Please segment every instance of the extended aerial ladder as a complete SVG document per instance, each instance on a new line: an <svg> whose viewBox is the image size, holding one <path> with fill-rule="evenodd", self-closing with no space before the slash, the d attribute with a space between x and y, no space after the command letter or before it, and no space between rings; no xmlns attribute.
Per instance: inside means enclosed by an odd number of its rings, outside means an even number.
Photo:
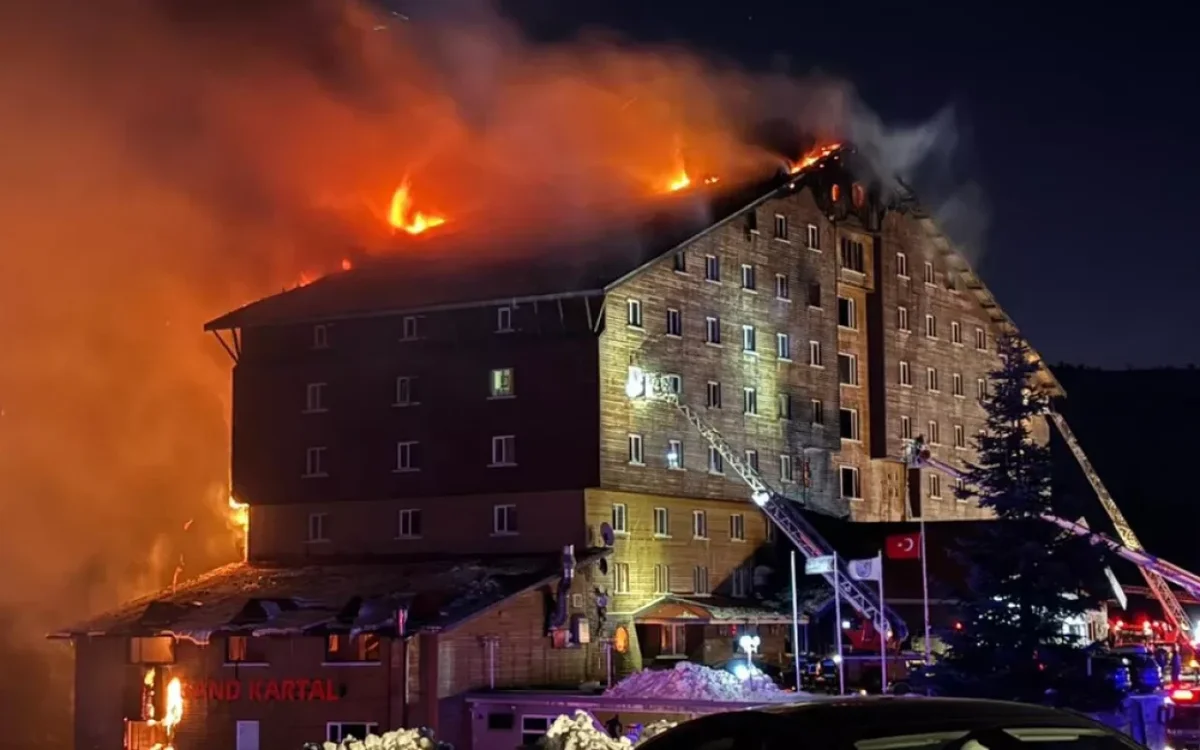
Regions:
<svg viewBox="0 0 1200 750"><path fill-rule="evenodd" d="M752 500L807 559L833 557L840 570L836 578L831 571L822 574L832 587L836 584L837 592L863 618L878 626L886 622L896 640L906 639L908 630L904 621L882 601L871 587L851 578L845 562L806 519L795 501L774 492L758 472L730 447L721 434L701 418L697 411L682 402L669 377L631 366L626 386L627 395L631 398L664 403L674 406L707 442L750 488Z"/></svg>
<svg viewBox="0 0 1200 750"><path fill-rule="evenodd" d="M1094 544L1102 545L1138 567L1152 592L1163 608L1165 618L1176 630L1181 641L1188 642L1192 627L1190 620L1168 583L1170 581L1196 595L1200 595L1200 576L1146 552L1082 449L1064 417L1055 411L1050 411L1048 416L1062 436L1084 473L1116 530L1120 541L1102 533L1094 531L1082 524L1049 514L1042 514L1041 518L1077 535L1086 537ZM965 479L964 474L954 466L933 457L924 445L920 437L906 444L905 463L913 467L929 466L956 479Z"/></svg>

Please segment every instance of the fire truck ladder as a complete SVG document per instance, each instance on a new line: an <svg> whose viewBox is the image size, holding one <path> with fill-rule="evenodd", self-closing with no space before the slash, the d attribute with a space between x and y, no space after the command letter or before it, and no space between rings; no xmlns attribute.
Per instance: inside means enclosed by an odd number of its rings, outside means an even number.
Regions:
<svg viewBox="0 0 1200 750"><path fill-rule="evenodd" d="M751 491L751 499L807 559L833 556L839 568L837 579L838 592L856 612L876 626L887 622L898 641L907 637L907 625L897 614L880 601L877 592L867 585L850 577L845 561L821 536L803 515L794 501L774 492L758 472L730 447L720 432L706 423L695 410L683 403L667 377L631 366L626 389L630 398L661 402L673 405L746 484ZM822 574L832 587L836 581L832 571Z"/></svg>
<svg viewBox="0 0 1200 750"><path fill-rule="evenodd" d="M1191 623L1178 600L1169 587L1167 579L1194 593L1200 593L1200 577L1174 564L1151 555L1144 550L1096 473L1061 415L1051 411L1052 418L1091 482L1122 539L1118 541L1102 533L1094 531L1081 524L1049 514L1042 514L1041 518L1077 535L1089 538L1092 543L1103 545L1119 556L1137 566L1149 584L1150 589L1163 607L1165 615L1183 639L1191 632ZM906 444L905 464L916 468L928 466L957 479L965 479L964 474L952 465L931 456L919 437Z"/></svg>
<svg viewBox="0 0 1200 750"><path fill-rule="evenodd" d="M1136 553L1146 554L1144 548L1090 462L1064 417L1051 409L1049 416L1071 451L1096 494L1101 505L1112 522L1118 536L1124 547ZM1139 566L1148 585L1163 608L1166 618L1177 630L1181 638L1186 638L1192 630L1190 619L1161 573L1154 567Z"/></svg>

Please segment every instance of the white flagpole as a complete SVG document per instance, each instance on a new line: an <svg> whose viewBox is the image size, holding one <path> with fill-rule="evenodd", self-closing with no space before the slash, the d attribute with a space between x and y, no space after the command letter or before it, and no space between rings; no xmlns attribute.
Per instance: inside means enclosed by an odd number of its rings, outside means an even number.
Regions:
<svg viewBox="0 0 1200 750"><path fill-rule="evenodd" d="M877 556L877 567L880 610L879 636L881 643L881 693L887 694L887 634L889 625L887 620L885 599L884 595L883 554L881 550Z"/></svg>
<svg viewBox="0 0 1200 750"><path fill-rule="evenodd" d="M791 567L792 602L793 616L792 631L793 635L792 644L794 659L796 688L799 692L801 675L800 666L801 662L799 636L799 615L797 585L797 564L796 552L793 548L790 559Z"/></svg>
<svg viewBox="0 0 1200 750"><path fill-rule="evenodd" d="M924 656L926 665L931 664L931 632L930 613L929 590L927 570L926 543L926 529L923 515L920 520L920 553L922 573L924 618Z"/></svg>
<svg viewBox="0 0 1200 750"><path fill-rule="evenodd" d="M836 662L838 670L839 684L839 695L845 695L844 665L842 635L842 623L840 601L839 559L835 551L833 557L833 585L835 597L835 622Z"/></svg>

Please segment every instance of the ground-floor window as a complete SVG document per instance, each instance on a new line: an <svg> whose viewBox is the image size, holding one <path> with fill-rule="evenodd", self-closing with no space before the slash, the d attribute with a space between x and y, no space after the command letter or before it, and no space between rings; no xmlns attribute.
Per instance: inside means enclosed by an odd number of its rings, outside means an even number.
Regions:
<svg viewBox="0 0 1200 750"><path fill-rule="evenodd" d="M553 717L526 715L521 717L522 742L522 746L533 746L537 744L543 736L547 733L550 726L553 721Z"/></svg>
<svg viewBox="0 0 1200 750"><path fill-rule="evenodd" d="M379 734L379 725L375 723L353 722L328 722L327 727L327 741L339 743L352 738L359 740L364 740L368 734Z"/></svg>

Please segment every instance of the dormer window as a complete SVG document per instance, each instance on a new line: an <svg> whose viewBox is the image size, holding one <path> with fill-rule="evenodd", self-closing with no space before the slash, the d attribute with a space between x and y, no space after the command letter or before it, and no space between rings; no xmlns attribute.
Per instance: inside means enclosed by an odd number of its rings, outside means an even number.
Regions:
<svg viewBox="0 0 1200 750"><path fill-rule="evenodd" d="M857 183L852 186L852 202L855 208L861 208L865 202L865 190L862 185Z"/></svg>
<svg viewBox="0 0 1200 750"><path fill-rule="evenodd" d="M834 184L831 188L830 194L831 200L835 203L839 201L840 197L840 185Z"/></svg>

